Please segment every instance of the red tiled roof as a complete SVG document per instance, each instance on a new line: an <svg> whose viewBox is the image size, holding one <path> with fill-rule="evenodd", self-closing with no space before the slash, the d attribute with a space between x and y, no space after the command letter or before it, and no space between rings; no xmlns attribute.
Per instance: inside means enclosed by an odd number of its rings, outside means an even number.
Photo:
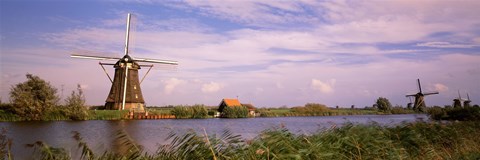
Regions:
<svg viewBox="0 0 480 160"><path fill-rule="evenodd" d="M223 99L224 103L225 101L226 106L230 107L237 106L242 106L238 99Z"/></svg>

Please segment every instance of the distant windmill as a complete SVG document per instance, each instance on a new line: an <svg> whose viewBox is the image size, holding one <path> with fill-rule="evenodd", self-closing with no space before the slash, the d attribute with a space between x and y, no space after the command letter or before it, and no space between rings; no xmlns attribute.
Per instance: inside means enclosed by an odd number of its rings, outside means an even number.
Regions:
<svg viewBox="0 0 480 160"><path fill-rule="evenodd" d="M470 107L471 100L470 100L468 92L467 95L467 99L461 98L460 91L458 91L458 98L456 98L452 101L454 101L453 106L453 107L457 108L455 107L462 107L462 100L463 102L463 107Z"/></svg>
<svg viewBox="0 0 480 160"><path fill-rule="evenodd" d="M408 97L409 101L408 105L407 103L407 108L410 109L412 109L412 103L413 105L411 97Z"/></svg>
<svg viewBox="0 0 480 160"><path fill-rule="evenodd" d="M464 100L464 107L470 107L471 99L470 101L469 95L467 92L467 98L468 99Z"/></svg>
<svg viewBox="0 0 480 160"><path fill-rule="evenodd" d="M458 98L453 99L453 107L456 108L462 107L462 101L465 101L465 99L462 99L460 93L460 91L458 91Z"/></svg>
<svg viewBox="0 0 480 160"><path fill-rule="evenodd" d="M125 40L124 56L120 58L112 57L96 56L86 55L72 54L71 57L74 58L92 59L99 60L114 60L118 61L114 64L103 63L99 62L105 72L110 80L112 84L109 94L106 100L105 107L106 109L117 110L129 110L144 111L144 106L145 102L140 88L140 84L153 66L154 65L146 65L138 64L138 62L157 63L162 64L175 65L179 64L175 61L165 60L150 59L144 58L133 58L128 54L129 50L129 45L130 23L131 15L132 14L128 13L127 20L127 24ZM104 65L112 65L115 69L114 79L112 80L103 66ZM150 67L146 74L142 79L140 82L139 80L138 70L142 67Z"/></svg>
<svg viewBox="0 0 480 160"><path fill-rule="evenodd" d="M417 79L419 91L418 93L409 95L406 95L406 97L414 97L415 99L414 105L413 108L415 110L420 110L422 108L426 107L424 99L424 95L425 96L436 94L439 94L439 92L433 92L423 93L422 90L421 86L420 81L421 80Z"/></svg>

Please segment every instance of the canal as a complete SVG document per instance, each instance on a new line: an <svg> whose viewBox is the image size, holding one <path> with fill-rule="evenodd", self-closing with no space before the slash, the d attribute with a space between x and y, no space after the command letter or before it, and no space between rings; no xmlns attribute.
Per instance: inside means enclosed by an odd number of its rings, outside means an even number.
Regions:
<svg viewBox="0 0 480 160"><path fill-rule="evenodd" d="M121 130L125 131L135 142L143 146L145 150L151 153L155 152L159 145L167 144L166 138L171 132L181 134L193 129L198 133L203 133L204 128L209 135L220 134L225 130L229 130L235 134L240 135L246 140L254 139L261 131L277 127L284 127L296 134L311 134L320 130L324 130L334 126L340 126L348 122L359 124L377 123L381 125L393 126L398 125L404 122L410 122L422 120L428 120L428 116L421 114L404 114L402 115L363 115L341 116L301 117L248 118L242 119L173 119L151 120L133 120L99 121L95 120L89 121L60 121L38 122L0 122L0 128L7 128L7 136L13 140L12 153L15 159L30 159L34 149L24 147L27 144L42 141L54 147L61 147L66 149L71 153L72 157L78 157L81 151L77 148L78 144L72 137L72 131L78 131L90 147L90 148L101 153L106 150L111 150L115 143L114 140L116 134Z"/></svg>

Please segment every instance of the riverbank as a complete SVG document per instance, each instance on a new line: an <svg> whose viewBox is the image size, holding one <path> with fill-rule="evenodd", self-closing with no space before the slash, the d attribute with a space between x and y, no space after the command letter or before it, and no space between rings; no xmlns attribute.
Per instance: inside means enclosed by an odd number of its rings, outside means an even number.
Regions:
<svg viewBox="0 0 480 160"><path fill-rule="evenodd" d="M218 134L209 134L203 130L191 131L184 133L171 133L169 137L170 143L159 146L157 152L146 152L141 143L136 142L126 131L119 131L115 133L115 142L123 145L111 148L105 152L96 152L95 148L98 144L86 143L79 132L71 133L72 139L80 146L72 149L52 146L40 141L31 143L32 152L36 149L33 156L38 158L48 156L55 158L62 157L66 159L70 159L71 152L80 152L85 159L207 159L476 159L480 158L480 137L476 134L480 132L480 124L476 122L410 122L392 126L385 126L374 123L360 124L346 123L340 126L333 126L326 130L318 131L311 134L299 134L282 126L264 130L252 139L246 140L237 134L228 130Z"/></svg>
<svg viewBox="0 0 480 160"><path fill-rule="evenodd" d="M256 111L256 117L292 117L315 116L334 116L357 115L371 115L406 114L412 114L416 113L412 110L404 109L391 112L385 112L372 109L361 109L331 108L327 110L318 112L297 112L290 108L261 108ZM186 116L176 116L173 108L147 108L147 114L133 114L128 111L110 110L87 110L87 112L85 120L124 120L147 119L173 119L177 118L186 119L191 119ZM23 121L28 120L20 116L0 110L0 121L6 122ZM47 114L41 121L48 121L71 120L71 118L61 113L57 112L50 113L52 114ZM197 116L197 118L215 118L216 109L209 108L206 112L204 116ZM254 118L251 115L250 118Z"/></svg>
<svg viewBox="0 0 480 160"><path fill-rule="evenodd" d="M87 111L88 115L85 120L125 120L148 119L175 119L176 117L171 112L170 114L171 109L152 109L148 111L148 114L142 114L130 115L129 111L107 110L91 110ZM380 115L393 114L395 113L389 113L381 112L374 110L352 109L333 109L328 111L317 113L298 113L290 111L290 109L281 109L275 108L273 109L260 109L256 117L293 117L316 116L334 116L357 115ZM0 110L0 121L5 122L27 121L26 119L14 114L2 112ZM59 114L51 114L42 119L42 121L60 121L71 120L69 117ZM201 118L215 118L214 115L207 115ZM409 114L416 113L412 111L410 112L397 113L396 114ZM186 119L185 117L181 117L181 119Z"/></svg>

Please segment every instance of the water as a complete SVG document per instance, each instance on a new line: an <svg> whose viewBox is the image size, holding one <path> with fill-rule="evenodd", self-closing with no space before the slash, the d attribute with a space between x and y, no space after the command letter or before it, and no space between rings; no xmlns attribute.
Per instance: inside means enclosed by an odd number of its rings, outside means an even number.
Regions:
<svg viewBox="0 0 480 160"><path fill-rule="evenodd" d="M72 137L72 131L76 131L80 133L83 138L92 149L100 153L106 150L112 150L112 146L115 146L114 137L119 130L125 130L133 140L144 147L147 151L151 153L155 152L159 145L168 143L165 138L172 132L181 134L193 129L199 133L203 133L204 128L209 135L222 133L225 130L229 130L247 140L253 139L263 130L281 127L285 127L295 134L311 134L317 131L336 126L340 126L347 122L365 124L374 122L379 124L388 126L397 125L403 122L409 122L428 119L427 115L415 114L406 114L404 115L364 115L342 116L308 117L287 117L265 118L227 119L190 119L134 120L104 121L62 121L40 122L0 122L0 128L4 128L8 129L7 136L13 139L12 152L16 159L30 159L34 149L26 148L25 144L41 141L45 142L51 146L64 148L71 152L72 157L79 156L81 150L77 149L77 143Z"/></svg>

